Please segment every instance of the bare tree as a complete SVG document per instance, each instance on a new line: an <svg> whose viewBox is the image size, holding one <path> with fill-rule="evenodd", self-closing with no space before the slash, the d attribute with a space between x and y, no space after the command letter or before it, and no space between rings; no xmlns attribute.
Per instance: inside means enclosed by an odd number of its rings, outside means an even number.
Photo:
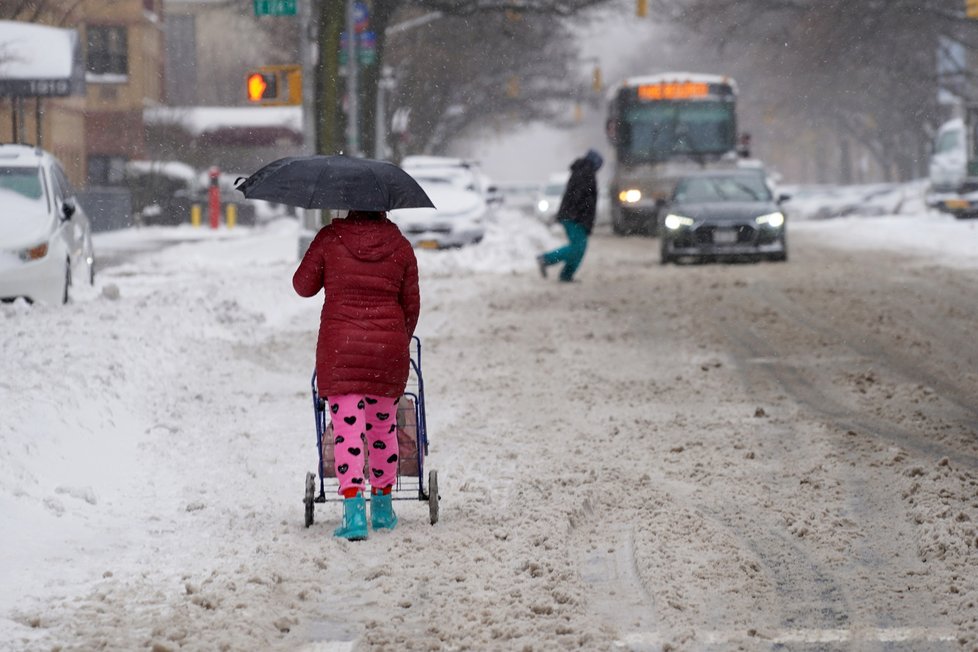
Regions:
<svg viewBox="0 0 978 652"><path fill-rule="evenodd" d="M753 95L745 97L745 103L764 101L764 112L786 117L803 131L814 130L823 144L828 135L857 142L874 157L886 176L905 179L923 174L928 139L945 114L937 100L943 81L937 62L943 43L948 40L972 51L978 46L978 22L965 20L963 2L957 8L942 0L825 0L816 3L799 0L660 0L657 8L673 22L693 30L722 53L724 62L752 87ZM965 65L954 73L961 80L973 74ZM968 84L961 84L958 90L968 96Z"/></svg>

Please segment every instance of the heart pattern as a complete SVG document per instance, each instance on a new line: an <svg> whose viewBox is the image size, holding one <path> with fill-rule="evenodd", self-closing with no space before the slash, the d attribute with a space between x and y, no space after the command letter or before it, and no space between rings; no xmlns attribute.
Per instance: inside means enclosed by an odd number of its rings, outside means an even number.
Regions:
<svg viewBox="0 0 978 652"><path fill-rule="evenodd" d="M328 403L333 416L335 466L340 484L340 493L352 487L360 487L368 482L375 487L392 485L398 481L396 422L393 418L396 411L397 399L365 396L344 395L331 397L333 401ZM359 471L369 465L369 472L365 475ZM389 426L389 430L379 427L381 423ZM361 442L354 442L358 433ZM366 466L364 456L368 457Z"/></svg>

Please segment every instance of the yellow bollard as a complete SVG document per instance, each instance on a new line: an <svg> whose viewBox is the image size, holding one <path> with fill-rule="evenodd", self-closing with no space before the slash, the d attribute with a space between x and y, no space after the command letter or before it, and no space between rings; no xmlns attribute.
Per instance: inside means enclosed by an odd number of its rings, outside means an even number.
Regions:
<svg viewBox="0 0 978 652"><path fill-rule="evenodd" d="M202 218L202 207L198 204L191 204L191 223L193 227L200 227Z"/></svg>
<svg viewBox="0 0 978 652"><path fill-rule="evenodd" d="M226 208L226 224L227 228L233 228L236 222L237 206L234 204L228 204Z"/></svg>

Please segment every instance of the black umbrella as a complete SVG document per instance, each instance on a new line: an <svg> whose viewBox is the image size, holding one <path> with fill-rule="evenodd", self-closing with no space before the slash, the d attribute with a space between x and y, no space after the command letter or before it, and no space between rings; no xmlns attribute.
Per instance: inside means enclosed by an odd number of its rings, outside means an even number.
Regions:
<svg viewBox="0 0 978 652"><path fill-rule="evenodd" d="M337 155L314 155L278 159L260 169L235 187L248 198L307 208L360 210L365 211L384 211L401 208L434 207L430 199L414 178L398 166L388 162Z"/></svg>

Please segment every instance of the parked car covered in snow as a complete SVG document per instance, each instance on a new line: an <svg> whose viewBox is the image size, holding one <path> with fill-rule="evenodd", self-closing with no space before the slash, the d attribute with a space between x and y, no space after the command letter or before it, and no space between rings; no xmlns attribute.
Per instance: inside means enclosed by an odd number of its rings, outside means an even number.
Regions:
<svg viewBox="0 0 978 652"><path fill-rule="evenodd" d="M436 177L448 180L459 187L480 194L489 206L494 206L502 203L503 198L498 189L476 161L468 159L436 156L412 155L404 158L401 163L401 167L415 178L422 177Z"/></svg>
<svg viewBox="0 0 978 652"><path fill-rule="evenodd" d="M426 192L436 208L414 208L393 210L388 213L389 218L398 225L404 235L416 248L437 249L463 246L480 242L484 236L489 209L484 197L477 192L460 187L450 179L435 175L430 176L414 173L415 178Z"/></svg>
<svg viewBox="0 0 978 652"><path fill-rule="evenodd" d="M0 144L0 300L8 301L18 298L54 304L68 302L72 285L81 282L94 283L95 256L89 219L79 203L60 162L51 154L41 149L24 145Z"/></svg>

